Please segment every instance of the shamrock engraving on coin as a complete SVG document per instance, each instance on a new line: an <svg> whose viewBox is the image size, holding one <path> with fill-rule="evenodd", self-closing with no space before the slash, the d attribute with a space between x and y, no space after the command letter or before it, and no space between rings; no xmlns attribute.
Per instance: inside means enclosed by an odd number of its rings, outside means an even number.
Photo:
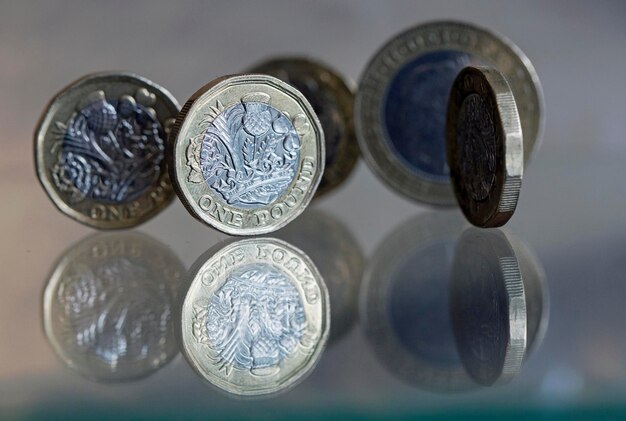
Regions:
<svg viewBox="0 0 626 421"><path fill-rule="evenodd" d="M453 85L450 97L447 120L447 150L454 193L463 212L471 223L480 227L495 227L503 225L509 220L515 211L522 182L523 168L523 143L522 130L515 100L512 92L504 76L495 69L483 67L479 68L467 67L459 74Z"/></svg>
<svg viewBox="0 0 626 421"><path fill-rule="evenodd" d="M165 153L168 134L180 107L170 93L145 78L129 73L98 73L83 77L58 93L49 104L40 121L35 133L35 165L40 182L56 206L65 214L82 223L99 229L126 228L144 222L162 210L173 199L173 191L166 168Z"/></svg>
<svg viewBox="0 0 626 421"><path fill-rule="evenodd" d="M471 228L463 233L456 248L451 285L451 315L461 359L469 375L479 384L487 386L510 381L521 369L527 348L528 325L527 310L527 299L519 263L516 255L505 235L498 230L479 230Z"/></svg>
<svg viewBox="0 0 626 421"><path fill-rule="evenodd" d="M282 227L299 215L309 203L320 181L324 168L324 137L321 125L312 108L302 94L286 83L268 75L240 75L218 78L202 88L191 97L177 118L172 134L173 146L171 176L180 199L193 216L225 233L237 235L252 235L270 232Z"/></svg>
<svg viewBox="0 0 626 421"><path fill-rule="evenodd" d="M302 252L284 241L268 238L235 241L216 252L210 250L197 260L191 272L192 281L183 304L181 322L183 349L188 362L204 379L226 392L238 395L266 395L286 390L305 378L315 366L327 342L330 318L327 289L319 273L309 258Z"/></svg>
<svg viewBox="0 0 626 421"><path fill-rule="evenodd" d="M173 313L185 268L178 258L166 247L148 236L137 233L107 233L88 237L64 252L53 268L43 294L44 329L49 342L63 362L82 376L98 381L130 381L149 375L168 363L178 352L173 320Z"/></svg>
<svg viewBox="0 0 626 421"><path fill-rule="evenodd" d="M316 193L316 198L332 190L344 182L354 169L359 157L359 148L354 134L353 113L354 94L346 81L335 71L326 65L306 58L294 57L284 57L271 59L253 66L248 72L266 74L276 77L298 89L307 99L312 106L322 125L325 139L325 170Z"/></svg>
<svg viewBox="0 0 626 421"><path fill-rule="evenodd" d="M361 150L366 161L381 179L398 192L412 199L438 205L451 205L455 202L450 183L450 172L446 157L446 110L451 86L459 72L466 66L491 66L501 71L509 82L517 103L524 134L524 155L527 162L540 142L543 125L543 103L541 87L536 73L528 58L508 39L469 24L443 21L425 24L409 29L390 40L371 60L362 76L355 100L355 127Z"/></svg>

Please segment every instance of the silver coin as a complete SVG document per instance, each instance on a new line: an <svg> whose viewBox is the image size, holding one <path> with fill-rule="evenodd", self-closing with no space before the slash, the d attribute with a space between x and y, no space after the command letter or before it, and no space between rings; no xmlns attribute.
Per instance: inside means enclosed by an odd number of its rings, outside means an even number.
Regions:
<svg viewBox="0 0 626 421"><path fill-rule="evenodd" d="M450 183L445 147L446 131L445 124L448 96L453 82L460 70L469 65L489 65L501 71L509 82L518 105L524 136L524 148L526 163L540 142L543 125L543 100L539 79L529 59L508 39L470 24L444 21L419 25L398 35L385 44L371 60L362 76L355 100L355 127L361 150L366 161L380 178L399 193L416 200L439 205L450 205L455 203Z"/></svg>
<svg viewBox="0 0 626 421"><path fill-rule="evenodd" d="M35 164L39 179L46 192L61 212L82 223L98 229L127 228L144 222L162 210L173 199L173 191L166 168L165 152L168 132L179 110L178 104L169 92L145 78L129 73L98 73L83 77L65 88L52 99L42 117L35 132Z"/></svg>
<svg viewBox="0 0 626 421"><path fill-rule="evenodd" d="M510 381L521 369L527 349L528 326L526 294L519 263L514 251L503 233L497 230L480 230L473 228L464 232L456 248L451 287L451 313L461 359L469 375L479 384L487 386Z"/></svg>
<svg viewBox="0 0 626 421"><path fill-rule="evenodd" d="M179 197L190 213L200 220L228 234L241 235L253 235L271 232L282 227L298 216L307 206L314 194L324 171L324 138L321 125L310 104L299 91L276 78L265 75L239 75L219 78L205 86L193 95L182 109L172 130L173 151L170 164L171 177Z"/></svg>
<svg viewBox="0 0 626 421"><path fill-rule="evenodd" d="M305 58L297 57L283 57L270 59L252 67L248 72L268 74L282 80L298 89L307 99L311 104L321 122L324 131L326 155L324 173L316 193L316 198L331 191L343 183L352 172L356 165L359 155L359 150L354 131L353 116L354 93L342 76L325 64Z"/></svg>
<svg viewBox="0 0 626 421"><path fill-rule="evenodd" d="M150 375L168 363L178 352L173 320L173 314L185 269L180 260L165 246L144 234L134 233L107 233L89 237L65 251L54 266L43 293L43 316L45 332L49 342L64 364L83 376L96 381L111 382L130 381Z"/></svg>
<svg viewBox="0 0 626 421"><path fill-rule="evenodd" d="M181 316L182 348L189 363L203 379L222 390L231 394L245 396L275 394L291 388L310 374L320 357L328 339L330 316L328 292L318 271L309 258L301 251L283 241L269 238L235 241L216 252L210 250L195 263L190 276L192 282L183 303Z"/></svg>
<svg viewBox="0 0 626 421"><path fill-rule="evenodd" d="M473 224L480 227L495 227L503 225L511 218L516 208L522 183L523 169L523 148L522 131L515 99L509 85L503 75L493 68L479 67L481 68L467 67L459 74L453 85L449 101L447 121L447 150L453 188L456 199L467 219Z"/></svg>

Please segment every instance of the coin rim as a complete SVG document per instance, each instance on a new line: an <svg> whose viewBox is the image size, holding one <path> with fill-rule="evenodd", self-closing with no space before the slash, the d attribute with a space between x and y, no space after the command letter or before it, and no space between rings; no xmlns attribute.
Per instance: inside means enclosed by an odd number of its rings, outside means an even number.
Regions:
<svg viewBox="0 0 626 421"><path fill-rule="evenodd" d="M235 74L218 77L202 87L191 96L180 111L169 135L171 140L167 142L170 146L169 163L170 178L175 191L181 202L190 214L199 221L229 235L240 236L250 236L270 233L283 227L298 217L310 203L315 193L323 175L325 166L325 155L324 134L321 124L309 102L297 89L275 77L262 74ZM239 227L230 226L218 220L199 208L197 201L191 194L186 186L187 171L184 164L178 166L177 151L180 149L184 151L188 142L182 130L188 117L200 107L199 102L204 98L212 96L215 92L227 89L230 83L235 82L245 85L247 81L267 85L276 89L296 102L308 116L311 123L311 129L317 133L315 137L317 153L315 173L311 179L310 187L304 194L299 206L285 213L286 216L263 227L246 227L244 223ZM285 193L281 197L289 193L293 188L295 182L298 178L296 174ZM215 197L216 193L208 189L211 196ZM300 158L297 171L300 171L300 164L303 158ZM272 203L262 208L271 207L278 199Z"/></svg>
<svg viewBox="0 0 626 421"><path fill-rule="evenodd" d="M521 49L505 36L470 23L446 20L429 22L412 27L395 35L382 46L367 63L361 77L355 99L354 111L355 131L364 160L377 176L388 186L398 193L412 200L438 206L454 205L455 201L450 182L434 182L408 170L390 148L380 129L382 123L378 117L374 122L367 119L364 98L363 87L371 80L376 79L374 65L379 62L388 50L393 51L392 47L403 38L429 31L453 28L488 38L505 47L520 60L530 79L537 98L537 132L535 136L528 136L529 150L524 165L528 163L534 151L538 149L542 141L545 122L544 112L545 108L543 92L537 72L529 59ZM439 46L418 49L401 62L394 63L390 72L392 76L407 62L429 52L445 49ZM484 56L481 52L468 47L464 48L456 46L455 50L468 53L479 58ZM384 91L378 92L376 102L380 105Z"/></svg>
<svg viewBox="0 0 626 421"><path fill-rule="evenodd" d="M124 81L137 82L138 87L146 87L153 90L158 99L163 101L168 108L180 110L180 105L172 94L166 89L146 78L131 72L104 71L86 74L67 85L52 97L46 105L36 125L34 135L34 157L35 171L39 182L50 199L58 210L65 215L78 222L89 227L104 230L114 230L134 227L148 221L167 207L174 200L174 190L170 188L166 189L166 195L163 201L149 211L135 218L115 220L95 219L76 210L68 204L54 187L45 164L45 158L46 152L44 148L45 139L54 115L57 104L71 91L89 83L94 80L112 78L111 82ZM164 165L163 174L159 178L159 182L165 179L169 181L169 174L167 170L167 158L164 158ZM165 143L169 141L166 136Z"/></svg>
<svg viewBox="0 0 626 421"><path fill-rule="evenodd" d="M237 396L248 397L279 394L290 390L307 378L317 365L328 343L331 321L329 293L321 274L309 256L300 249L281 239L267 237L239 239L233 238L217 244L210 248L194 262L188 274L189 286L180 306L180 350L185 359L190 366L204 381L221 391ZM219 260L220 256L242 246L257 245L264 243L282 247L296 254L303 261L310 270L320 289L320 316L321 322L319 343L315 345L315 349L305 360L301 370L287 375L283 381L277 385L245 391L241 386L230 384L225 380L206 368L202 361L190 347L187 343L191 338L191 317L186 317L186 313L190 315L192 311L190 307L194 298L210 297L206 292L206 286L201 290L203 294L199 297L199 292L193 293L192 289L199 282L198 275L200 271L210 260ZM305 299L300 294L300 288L297 288L301 299Z"/></svg>

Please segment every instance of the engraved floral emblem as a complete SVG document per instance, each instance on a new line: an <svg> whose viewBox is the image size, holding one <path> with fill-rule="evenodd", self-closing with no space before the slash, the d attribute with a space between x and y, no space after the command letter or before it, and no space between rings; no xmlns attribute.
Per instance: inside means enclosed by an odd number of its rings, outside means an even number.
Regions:
<svg viewBox="0 0 626 421"><path fill-rule="evenodd" d="M247 265L232 272L225 282L204 305L197 303L194 308L193 334L197 341L208 346L210 358L217 367L228 374L232 369L245 370L257 376L274 374L280 369L279 364L298 347L309 348L313 343L312 337L314 333L308 325L301 300L296 288L283 272L271 265L255 263Z"/></svg>
<svg viewBox="0 0 626 421"><path fill-rule="evenodd" d="M77 110L67 122L56 121L55 126L56 140L51 149L56 158L51 171L54 182L59 190L68 194L71 202L75 203L87 199L108 203L124 203L137 198L158 180L164 155L165 143L165 133L152 107L156 101L155 95L142 88L133 95L123 95L115 100L108 100L102 90L92 92L77 106Z"/></svg>
<svg viewBox="0 0 626 421"><path fill-rule="evenodd" d="M292 121L289 115L271 106L269 95L262 93L253 93L245 96L236 104L225 107L218 101L199 124L204 129L198 136L191 138L187 151L187 164L190 169L188 181L195 183L205 182L229 204L245 208L270 204L284 193L296 175L301 145L301 136L307 132L309 125L304 114L297 114Z"/></svg>
<svg viewBox="0 0 626 421"><path fill-rule="evenodd" d="M154 287L154 274L126 258L117 258L92 266L77 264L70 267L56 294L61 309L59 322L63 327L62 335L65 343L114 369L124 362L145 362L150 365L159 366L166 357L165 351L165 339L172 335L171 328L171 310L167 295L160 289Z"/></svg>
<svg viewBox="0 0 626 421"><path fill-rule="evenodd" d="M467 178L469 191L475 200L482 200L487 198L495 181L496 153L496 128L492 117L487 105L478 94L471 94L465 98L461 105L457 127L457 143L459 147L459 160L463 169L463 173Z"/></svg>

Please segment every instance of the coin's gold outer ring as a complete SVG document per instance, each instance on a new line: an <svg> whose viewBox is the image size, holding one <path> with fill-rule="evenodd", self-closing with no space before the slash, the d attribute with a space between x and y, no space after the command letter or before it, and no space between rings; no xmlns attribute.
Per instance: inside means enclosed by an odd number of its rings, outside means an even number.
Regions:
<svg viewBox="0 0 626 421"><path fill-rule="evenodd" d="M272 76L255 74L241 74L237 75L228 75L214 79L194 93L182 108L170 133L169 171L174 189L182 203L191 215L200 221L226 234L242 236L266 234L282 228L302 213L312 199L324 173L324 162L325 150L323 128L312 107L303 95L290 85ZM260 209L247 210L229 206L229 210L240 212L244 221L241 226L233 226L217 219L199 206L198 201L202 196L209 196L222 206L224 202L205 183L191 188L187 180L189 171L186 162L186 151L193 125L197 125L199 119L221 96L232 97L228 93L233 87L248 93L259 91L271 91L272 103L275 108L282 109L279 103L293 101L297 106L298 110L305 114L313 132L300 137L303 144L300 150L300 160L297 173L285 193L273 202L260 210L266 211L292 193L298 180L301 166L306 159L312 159L316 164L308 188L294 207L279 218L263 226L256 226L244 222ZM224 103L225 108L232 105L235 101ZM277 93L282 97L276 98Z"/></svg>
<svg viewBox="0 0 626 421"><path fill-rule="evenodd" d="M441 50L453 50L466 53L493 65L505 74L512 86L518 105L523 105L520 111L523 124L527 128L524 143L526 165L534 151L539 148L544 128L544 98L539 78L530 60L512 41L500 34L467 23L452 21L436 21L415 26L395 36L380 48L367 64L361 77L355 99L355 129L361 152L367 164L386 185L407 198L432 205L449 206L456 203L450 183L432 181L409 170L389 147L380 113L381 106L387 85L404 64L424 54Z"/></svg>
<svg viewBox="0 0 626 421"><path fill-rule="evenodd" d="M311 259L301 250L283 240L267 237L261 238L239 239L232 238L214 246L196 260L190 269L188 277L190 285L179 309L181 352L191 367L209 384L230 395L246 398L278 395L291 389L301 382L313 371L326 347L330 330L330 302L328 290L319 271ZM315 304L310 304L305 301L303 288L298 282L294 282L303 303L308 322L314 307L318 309L316 318L319 318L319 338L311 354L297 358L300 363L293 367L295 371L285 376L277 382L271 384L248 387L231 383L216 373L216 369L211 369L206 346L193 343L193 306L199 301L207 301L214 292L224 283L224 278L237 267L231 267L219 276L214 285L208 287L202 283L202 275L214 262L219 262L222 257L238 249L245 256L243 260L244 264L256 260L246 252L260 245L279 247L298 257L310 271L317 283L320 293L320 301ZM279 270L284 271L280 266L276 265Z"/></svg>
<svg viewBox="0 0 626 421"><path fill-rule="evenodd" d="M473 225L484 228L503 226L511 218L516 208L523 177L523 143L522 128L515 100L509 84L501 73L493 68L483 67L467 67L461 71L453 84L449 102L447 120L447 151L453 189L457 200L465 216ZM493 116L496 133L495 174L479 174L484 177L495 176L495 180L486 198L478 200L469 193L467 175L462 171L459 155L459 144L457 140L457 122L462 102L471 94L477 94L489 104L489 110ZM484 157L472 157L478 159Z"/></svg>
<svg viewBox="0 0 626 421"><path fill-rule="evenodd" d="M345 78L338 72L326 64L308 57L296 56L279 56L254 65L245 73L265 73L277 77L280 71L291 73L298 72L313 78L321 89L327 90L336 100L343 126L343 135L340 140L335 156L330 165L326 164L322 179L314 197L316 199L324 195L344 183L352 173L359 159L360 151L354 129L354 82ZM328 133L324 134L328 140Z"/></svg>
<svg viewBox="0 0 626 421"><path fill-rule="evenodd" d="M181 108L177 101L170 92L146 78L133 73L109 71L89 74L73 82L60 91L49 101L36 126L34 134L34 156L35 170L40 183L48 196L59 211L76 221L90 227L103 230L124 229L133 227L143 223L155 216L172 202L174 194L166 167L167 157L163 162L160 176L156 186L149 190L133 201L139 204L140 214L136 217L120 219L96 219L82 211L76 206L70 205L54 185L48 166L49 162L47 149L50 145L47 140L50 136L55 116L59 110L68 107L62 103L70 96L80 96L81 92L94 89L101 89L106 90L107 86L118 83L132 85L137 89L146 88L150 93L154 94L161 103L160 107L166 108L173 119ZM163 124L168 118L160 117L159 121ZM153 197L158 192L158 201ZM76 104L70 104L73 110ZM129 204L122 204L120 208ZM167 143L167 138L163 140Z"/></svg>

